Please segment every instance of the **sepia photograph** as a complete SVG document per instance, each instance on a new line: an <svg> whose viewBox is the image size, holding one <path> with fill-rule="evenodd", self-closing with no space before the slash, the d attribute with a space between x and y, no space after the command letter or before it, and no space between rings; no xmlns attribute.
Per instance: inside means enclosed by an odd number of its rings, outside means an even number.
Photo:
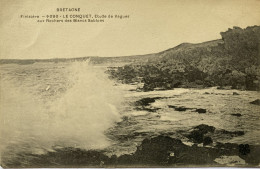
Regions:
<svg viewBox="0 0 260 169"><path fill-rule="evenodd" d="M260 168L260 9L260 0L49 0L0 0L0 168L197 168L201 167L206 168L218 167L225 168Z"/></svg>

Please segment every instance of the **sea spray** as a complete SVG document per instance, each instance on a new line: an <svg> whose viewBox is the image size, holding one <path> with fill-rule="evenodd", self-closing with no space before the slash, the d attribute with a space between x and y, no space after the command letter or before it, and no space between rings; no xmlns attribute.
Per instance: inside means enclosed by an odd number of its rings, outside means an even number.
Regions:
<svg viewBox="0 0 260 169"><path fill-rule="evenodd" d="M38 97L31 90L38 90L25 83L19 86L13 85L16 81L5 81L1 80L0 121L0 146L1 154L11 154L14 159L14 154L26 152L27 153L44 153L47 151L52 151L54 147L76 147L84 149L99 149L107 146L111 143L104 134L104 131L111 127L115 122L120 120L120 115L117 108L122 100L122 93L113 86L113 82L108 79L101 69L89 65L88 62L73 62L66 68L67 74L67 82L71 85L63 84L56 84L66 86L65 92L54 100L52 99L48 102L37 99ZM48 86L49 90L44 90L41 92L49 92L55 86L43 84L38 88L44 88ZM47 80L53 80L50 75ZM28 79L31 74L27 74ZM31 81L36 80L33 77ZM50 83L54 85L55 83Z"/></svg>
<svg viewBox="0 0 260 169"><path fill-rule="evenodd" d="M51 109L50 109L54 119L56 119L52 126L60 134L53 136L58 140L66 139L66 142L59 141L57 142L63 146L68 146L75 145L78 147L89 149L90 148L103 148L109 144L104 134L105 130L112 126L115 122L120 120L120 116L115 107L119 106L122 99L121 94L113 85L113 82L109 80L102 70L88 65L88 62L75 62L70 68L70 80L74 83L70 89L68 89L64 96L53 103Z"/></svg>

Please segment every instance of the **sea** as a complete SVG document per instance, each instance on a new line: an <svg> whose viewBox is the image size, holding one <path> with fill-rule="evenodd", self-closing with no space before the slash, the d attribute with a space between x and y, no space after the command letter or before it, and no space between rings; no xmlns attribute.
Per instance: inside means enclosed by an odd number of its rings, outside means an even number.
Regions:
<svg viewBox="0 0 260 169"><path fill-rule="evenodd" d="M88 150L102 150L108 156L133 153L145 138L166 134L174 138L180 138L186 145L193 144L179 132L188 131L193 127L202 124L213 126L218 130L235 131L244 131L244 135L233 137L225 135L219 135L214 138L217 142L260 145L260 109L258 105L250 104L250 102L259 99L259 91L221 90L215 87L202 89L175 88L171 90L144 92L136 90L137 84L122 84L111 79L105 72L107 67L103 65L91 65L88 61L80 62L36 62L32 64L0 64L0 154L1 164L13 164L22 156L33 154L39 155L54 151L58 148L73 147ZM146 109L137 109L135 102L144 98L158 98L153 102ZM185 111L176 111L171 106L189 108ZM206 109L208 113L196 113L193 109ZM233 114L241 114L236 116Z"/></svg>

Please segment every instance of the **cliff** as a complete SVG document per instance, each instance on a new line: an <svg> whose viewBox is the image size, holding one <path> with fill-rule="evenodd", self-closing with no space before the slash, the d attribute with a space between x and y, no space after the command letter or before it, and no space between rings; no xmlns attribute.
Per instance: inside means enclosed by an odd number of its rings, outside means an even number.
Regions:
<svg viewBox="0 0 260 169"><path fill-rule="evenodd" d="M181 44L173 48L155 54L146 61L126 65L117 69L112 69L108 71L112 77L124 83L140 82L144 84L143 90L146 91L154 90L156 88L167 89L171 89L175 87L200 87L223 86L230 86L235 89L254 90L259 90L260 74L259 62L260 56L260 26L254 26L243 29L236 27L225 32L221 32L222 39L197 44L185 43Z"/></svg>

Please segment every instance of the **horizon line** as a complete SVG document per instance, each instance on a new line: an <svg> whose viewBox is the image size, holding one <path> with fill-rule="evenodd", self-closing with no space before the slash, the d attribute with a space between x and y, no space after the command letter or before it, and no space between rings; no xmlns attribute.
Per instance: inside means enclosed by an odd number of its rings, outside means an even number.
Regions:
<svg viewBox="0 0 260 169"><path fill-rule="evenodd" d="M200 44L214 41L221 40L223 39L213 39L215 40L203 41L205 42L196 43L184 42L177 45L171 48L166 49L158 52L153 53L141 54L126 55L120 56L85 56L75 57L53 58L36 58L28 59L12 58L0 58L0 60L52 60L69 59L75 59L92 58L96 58L94 57L103 58L118 58L122 57L139 56L150 55L154 54L158 54L165 51L175 48L183 44Z"/></svg>

